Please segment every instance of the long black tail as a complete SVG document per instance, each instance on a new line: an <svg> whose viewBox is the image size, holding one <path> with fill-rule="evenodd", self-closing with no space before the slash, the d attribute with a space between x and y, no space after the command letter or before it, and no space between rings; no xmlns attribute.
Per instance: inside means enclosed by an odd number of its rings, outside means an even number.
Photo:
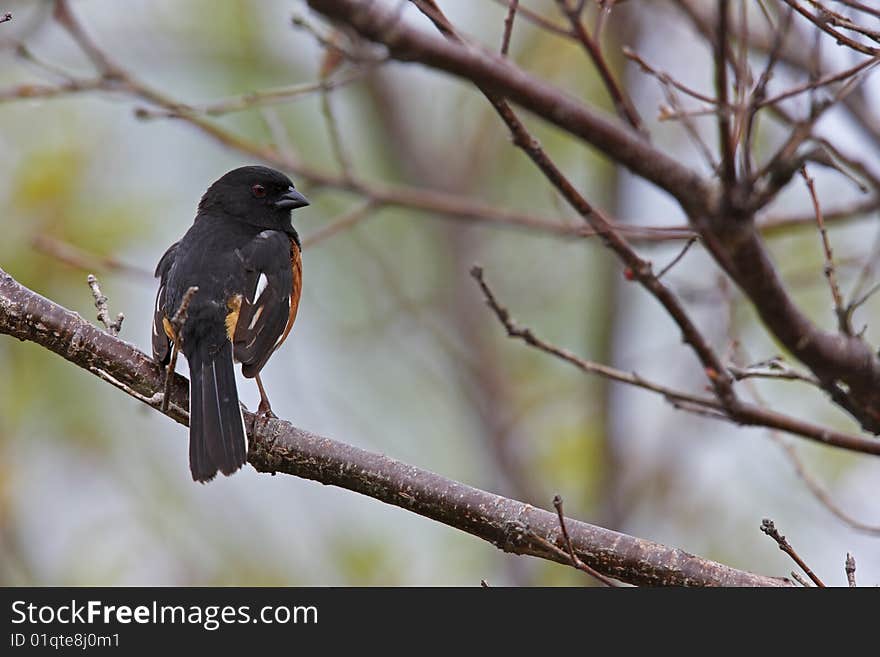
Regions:
<svg viewBox="0 0 880 657"><path fill-rule="evenodd" d="M187 356L190 372L190 467L193 480L203 482L210 481L219 471L226 475L232 474L246 462L247 442L242 415L237 394L233 361L232 343L224 339L223 346L216 352L201 344L196 344Z"/></svg>

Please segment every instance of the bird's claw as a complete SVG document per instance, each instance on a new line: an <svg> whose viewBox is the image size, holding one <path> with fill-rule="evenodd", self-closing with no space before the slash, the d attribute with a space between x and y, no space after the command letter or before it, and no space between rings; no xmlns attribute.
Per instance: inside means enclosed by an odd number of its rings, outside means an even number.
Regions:
<svg viewBox="0 0 880 657"><path fill-rule="evenodd" d="M266 402L261 401L258 407L257 412L261 416L272 419L277 419L277 417L272 410L270 405Z"/></svg>

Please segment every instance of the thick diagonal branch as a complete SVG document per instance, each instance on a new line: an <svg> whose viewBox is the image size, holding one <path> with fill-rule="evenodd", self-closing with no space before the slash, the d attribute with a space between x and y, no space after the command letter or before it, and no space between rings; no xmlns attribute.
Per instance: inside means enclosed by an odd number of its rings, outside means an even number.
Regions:
<svg viewBox="0 0 880 657"><path fill-rule="evenodd" d="M291 474L352 490L467 532L504 550L569 563L556 514L486 492L410 465L302 430L281 419L262 419L248 412L245 417L250 439L249 462L260 472ZM111 379L147 401L158 399L164 383L163 367L133 346L86 322L79 316L17 283L12 277L0 269L0 333L37 343L105 380ZM789 586L789 580L757 575L694 556L680 550L566 518L570 540L578 558L601 573L632 584L715 586ZM179 422L186 423L187 385L185 378L175 374L168 415ZM547 543L557 546L560 552L549 549Z"/></svg>

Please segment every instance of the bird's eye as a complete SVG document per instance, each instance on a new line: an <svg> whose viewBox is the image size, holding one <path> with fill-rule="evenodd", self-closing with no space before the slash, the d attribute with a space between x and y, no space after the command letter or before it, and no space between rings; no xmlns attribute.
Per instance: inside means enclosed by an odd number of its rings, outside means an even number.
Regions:
<svg viewBox="0 0 880 657"><path fill-rule="evenodd" d="M266 194L266 190L264 186L259 184L254 184L252 187L252 192L255 197L259 198L263 198Z"/></svg>

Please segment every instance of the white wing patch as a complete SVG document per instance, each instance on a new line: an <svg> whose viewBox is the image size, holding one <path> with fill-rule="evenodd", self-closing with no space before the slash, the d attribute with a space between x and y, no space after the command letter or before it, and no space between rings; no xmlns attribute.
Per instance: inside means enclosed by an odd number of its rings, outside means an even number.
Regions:
<svg viewBox="0 0 880 657"><path fill-rule="evenodd" d="M251 303L255 304L257 300L268 285L268 279L265 273L261 272L259 277Z"/></svg>
<svg viewBox="0 0 880 657"><path fill-rule="evenodd" d="M254 314L249 326L248 327L248 331L253 330L257 323L263 311L263 306L259 306Z"/></svg>
<svg viewBox="0 0 880 657"><path fill-rule="evenodd" d="M283 330L275 344L273 348L273 351L277 349L282 343L285 337ZM290 294L286 298L288 310L290 307Z"/></svg>
<svg viewBox="0 0 880 657"><path fill-rule="evenodd" d="M155 313L159 313L164 290L164 285L161 285L157 293L155 308ZM158 337L157 323L154 319L152 330L152 335Z"/></svg>

